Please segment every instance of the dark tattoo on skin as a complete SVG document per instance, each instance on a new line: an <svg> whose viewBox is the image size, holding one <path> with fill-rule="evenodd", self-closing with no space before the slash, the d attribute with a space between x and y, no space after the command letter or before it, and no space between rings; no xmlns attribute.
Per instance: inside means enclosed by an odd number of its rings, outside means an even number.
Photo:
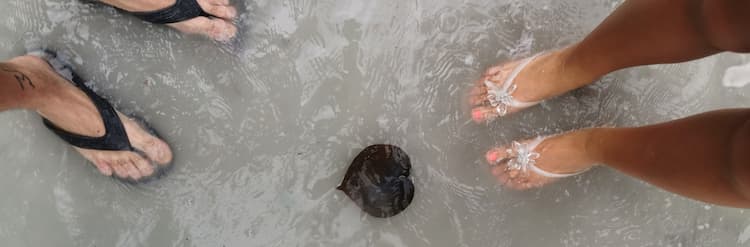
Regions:
<svg viewBox="0 0 750 247"><path fill-rule="evenodd" d="M25 85L27 85L35 89L35 86L30 78L23 73L14 69L11 68L5 65L0 65L0 70L1 70L5 72L12 73L13 75L16 79L21 89L24 90L26 89Z"/></svg>

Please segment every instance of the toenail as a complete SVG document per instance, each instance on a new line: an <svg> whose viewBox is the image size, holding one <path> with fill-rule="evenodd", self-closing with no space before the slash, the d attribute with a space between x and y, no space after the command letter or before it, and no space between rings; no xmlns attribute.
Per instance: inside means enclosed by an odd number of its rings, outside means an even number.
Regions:
<svg viewBox="0 0 750 247"><path fill-rule="evenodd" d="M472 118L476 121L482 121L484 117L484 114L482 110L480 109L474 109L472 112Z"/></svg>
<svg viewBox="0 0 750 247"><path fill-rule="evenodd" d="M490 151L486 153L486 158L488 162L489 163L493 163L493 164L497 161L498 157L498 152L494 151Z"/></svg>

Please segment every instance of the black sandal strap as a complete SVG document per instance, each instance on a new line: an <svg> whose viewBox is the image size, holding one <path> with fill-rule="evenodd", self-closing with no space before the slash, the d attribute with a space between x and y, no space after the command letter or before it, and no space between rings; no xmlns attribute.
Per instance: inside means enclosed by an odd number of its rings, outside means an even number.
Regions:
<svg viewBox="0 0 750 247"><path fill-rule="evenodd" d="M131 145L123 124L116 111L108 101L97 94L85 85L84 81L74 72L70 66L60 61L54 52L45 51L47 57L43 57L57 73L64 77L66 74L72 76L71 81L90 98L100 114L105 128L105 134L100 137L92 137L79 135L63 130L47 119L43 119L44 125L62 139L71 145L81 148L87 149L111 151L133 151L134 149Z"/></svg>
<svg viewBox="0 0 750 247"><path fill-rule="evenodd" d="M128 12L131 14L145 21L157 24L166 24L179 22L202 16L210 17L211 15L205 12L201 7L196 0L176 0L175 4L169 7L160 10L143 12Z"/></svg>

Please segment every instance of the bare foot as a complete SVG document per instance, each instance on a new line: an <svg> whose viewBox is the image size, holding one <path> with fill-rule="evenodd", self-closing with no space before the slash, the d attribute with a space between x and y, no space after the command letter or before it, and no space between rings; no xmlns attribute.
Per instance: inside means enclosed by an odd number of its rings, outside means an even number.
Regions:
<svg viewBox="0 0 750 247"><path fill-rule="evenodd" d="M23 56L12 59L8 62L15 65L35 84L32 106L38 113L68 132L94 137L103 136L105 132L104 124L97 109L85 93L60 76L43 60L35 56ZM154 174L155 170L152 163L162 166L169 164L172 159L172 153L167 143L149 134L137 123L123 115L119 114L132 146L144 152L145 156L129 151L105 151L76 148L85 158L92 162L101 173L107 176L115 175L121 178L136 181Z"/></svg>
<svg viewBox="0 0 750 247"><path fill-rule="evenodd" d="M232 22L237 16L237 12L235 7L231 6L229 0L197 0L198 3L205 12L216 17L205 17L201 16L181 22L166 24L184 33L204 35L218 41L227 41L236 36L237 28ZM152 11L166 8L175 4L176 0L101 0L107 4L131 12L139 12Z"/></svg>
<svg viewBox="0 0 750 247"><path fill-rule="evenodd" d="M540 187L555 181L561 177L578 174L594 166L596 162L587 146L591 130L581 130L543 139L533 150L519 151L518 144L522 147L531 144L542 139L520 141L516 146L511 145L492 149L488 151L485 157L490 166L492 174L504 185L515 189L522 190ZM518 165L520 159L528 159L522 162L530 162L531 166Z"/></svg>
<svg viewBox="0 0 750 247"><path fill-rule="evenodd" d="M539 55L530 60L524 67L525 59L513 61L489 68L477 82L469 97L469 102L472 107L472 119L479 123L493 120L503 115L517 112L531 106L534 102L538 102L564 93L586 84L597 77L588 72L569 68L566 61L570 48L566 48ZM511 100L520 104L504 104L500 102L493 105L491 101L496 95L491 94L492 88L488 89L487 82L497 88L508 87L507 94L513 98ZM512 78L514 70L518 70L515 78ZM496 101L509 100L509 96L504 99L495 99Z"/></svg>

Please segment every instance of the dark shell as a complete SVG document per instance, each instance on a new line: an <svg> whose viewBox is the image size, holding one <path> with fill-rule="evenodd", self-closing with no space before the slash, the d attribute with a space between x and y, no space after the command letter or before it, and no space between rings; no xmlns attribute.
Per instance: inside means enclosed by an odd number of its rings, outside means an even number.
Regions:
<svg viewBox="0 0 750 247"><path fill-rule="evenodd" d="M409 177L411 166L409 157L401 148L390 145L372 145L360 152L350 166L341 184L337 189L341 190L355 202L359 207L372 216L384 218L396 215L403 211L412 201L415 189L413 183Z"/></svg>

